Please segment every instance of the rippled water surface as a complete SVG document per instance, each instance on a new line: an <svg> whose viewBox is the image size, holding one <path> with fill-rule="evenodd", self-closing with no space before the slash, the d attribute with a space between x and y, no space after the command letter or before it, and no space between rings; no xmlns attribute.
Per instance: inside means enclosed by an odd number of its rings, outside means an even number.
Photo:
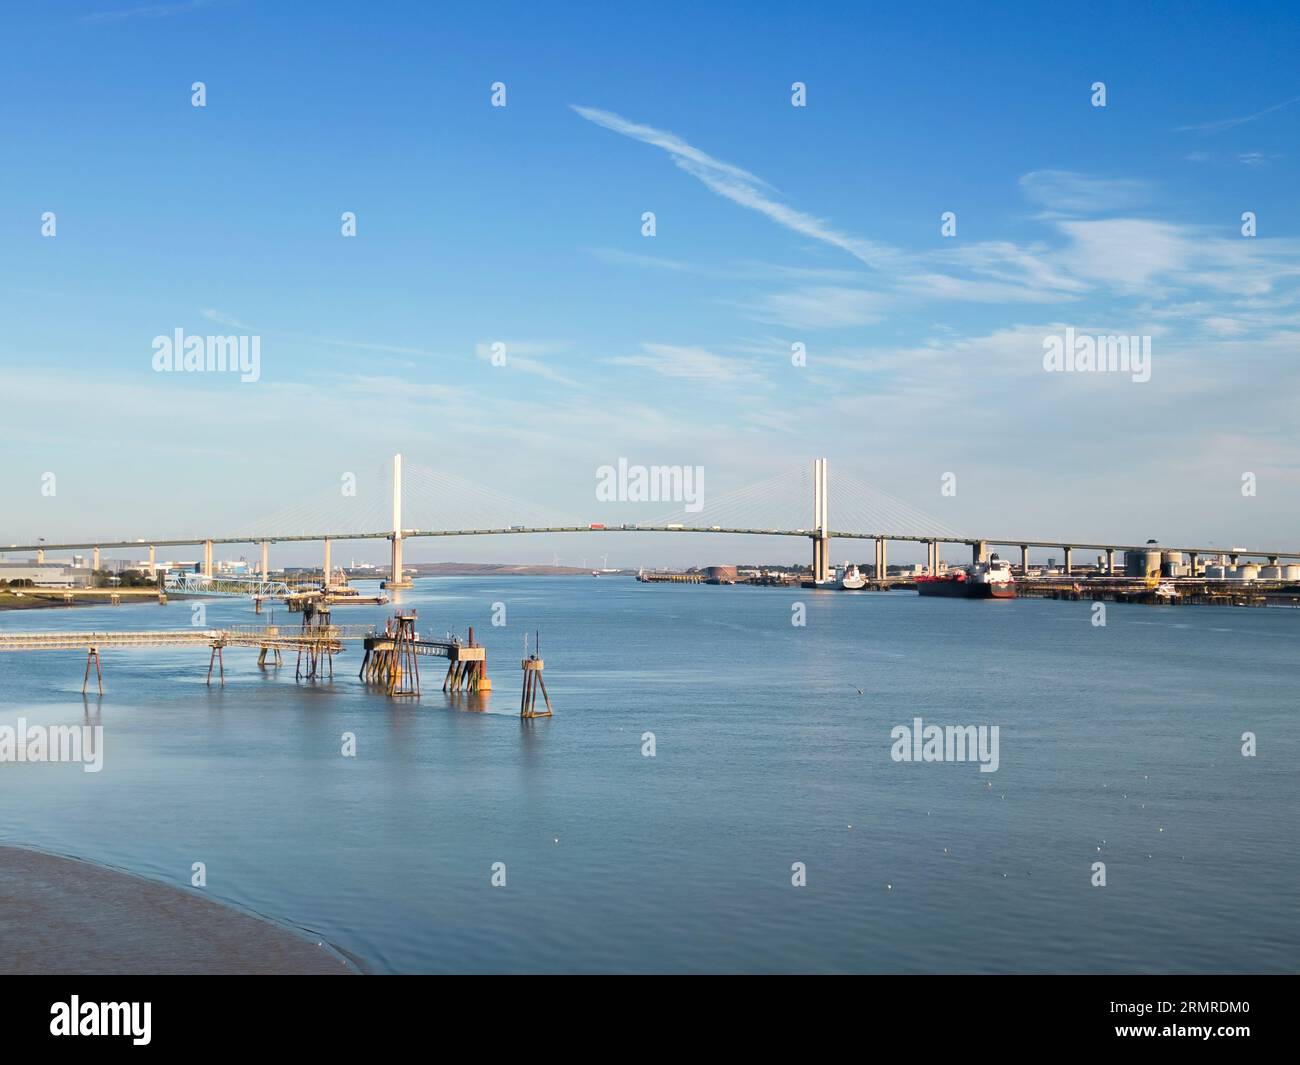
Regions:
<svg viewBox="0 0 1300 1065"><path fill-rule="evenodd" d="M372 971L1293 971L1300 941L1298 612L1110 605L1105 628L1091 624L1091 604L1028 600L978 603L882 594L638 584L627 578L461 578L425 579L403 597L427 635L476 626L496 689L486 704L442 695L439 663L427 660L421 700L393 701L358 682L359 649L339 657L333 683L295 683L292 654L280 670L258 670L255 651L227 650L225 688L205 686L206 648L105 650L106 696L81 697L83 652L0 654L0 723L103 723L104 771L91 775L72 765L0 764L0 839L97 860L183 886L202 860L212 896L318 932ZM892 761L890 729L918 717L927 723L1000 726L1000 767ZM188 628L193 604L150 605L0 613L0 630ZM522 639L539 628L555 718L518 720ZM206 625L257 622L244 602L208 602ZM392 607L336 609L339 622L382 621ZM1258 756L1241 756L1244 731L1258 736ZM1107 887L1090 886L1096 860L1106 862ZM792 863L806 864L807 887L791 886ZM493 603L506 604L507 627L491 627ZM492 863L506 863L506 886L490 885ZM341 756L343 733L356 734L357 757ZM806 626L791 625L793 603L806 603ZM654 733L656 757L642 756L643 733Z"/></svg>

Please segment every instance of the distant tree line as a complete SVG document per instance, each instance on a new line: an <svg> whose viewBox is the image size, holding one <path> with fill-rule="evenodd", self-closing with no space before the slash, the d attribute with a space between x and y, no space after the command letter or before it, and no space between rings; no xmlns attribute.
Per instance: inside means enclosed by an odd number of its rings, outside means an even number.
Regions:
<svg viewBox="0 0 1300 1065"><path fill-rule="evenodd" d="M105 570L97 570L93 572L93 586L98 587L151 587L158 583L156 579L145 571L133 569L115 573ZM111 579L117 577L116 583Z"/></svg>

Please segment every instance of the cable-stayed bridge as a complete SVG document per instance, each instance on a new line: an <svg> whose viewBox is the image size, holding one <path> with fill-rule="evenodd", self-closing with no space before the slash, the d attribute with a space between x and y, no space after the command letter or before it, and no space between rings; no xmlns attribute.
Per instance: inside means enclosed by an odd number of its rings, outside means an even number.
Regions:
<svg viewBox="0 0 1300 1065"><path fill-rule="evenodd" d="M261 545L260 577L269 578L269 547L276 543L321 542L325 572L329 572L334 542L385 539L390 542L389 587L405 587L402 557L403 542L412 538L575 533L628 534L699 534L803 537L811 540L813 577L818 581L829 580L831 539L874 540L876 573L885 574L889 542L925 543L929 573L938 570L940 544L969 545L974 562L986 559L990 545L1018 547L1027 570L1030 549L1045 548L1062 552L1066 574L1071 571L1073 550L1105 551L1108 572L1114 573L1117 552L1146 549L1147 545L1076 542L1019 537L974 536L954 529L917 508L849 475L837 477L833 494L826 459L714 497L692 488L689 467L650 467L646 477L620 478L612 498L598 498L583 515L519 499L441 469L403 464L399 454L387 474L343 481L342 488L305 499L228 534L94 539L0 546L0 552L34 552L40 562L48 551L89 550L98 569L100 550L147 547L152 567L157 547L200 546L203 551L201 574L212 578L215 544ZM1197 556L1259 557L1275 564L1281 559L1300 559L1300 550L1198 547L1162 545L1162 549Z"/></svg>

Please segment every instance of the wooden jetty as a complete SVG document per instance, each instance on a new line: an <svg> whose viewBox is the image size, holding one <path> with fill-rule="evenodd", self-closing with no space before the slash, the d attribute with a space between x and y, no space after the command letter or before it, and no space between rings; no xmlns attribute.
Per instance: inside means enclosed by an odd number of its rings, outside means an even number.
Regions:
<svg viewBox="0 0 1300 1065"><path fill-rule="evenodd" d="M275 667L282 665L284 651L297 652L296 680L333 679L333 656L342 653L347 642L361 640L365 650L358 677L366 682L380 686L392 697L421 695L419 660L430 656L448 660L442 691L485 695L493 690L487 674L486 649L476 642L472 626L464 643L456 635L442 640L422 639L416 628L416 613L400 614L388 620L383 633L370 626L332 624L328 605L312 603L305 608L300 629L286 629L276 625L231 627L220 629L185 629L126 632L62 632L0 633L0 652L48 650L85 650L87 655L82 692L87 690L92 664L96 672L99 693L103 695L103 648L155 648L201 646L210 648L207 681L210 685L215 672L219 685L224 685L224 651L229 647L257 648L259 667L265 668L271 655ZM521 718L548 717L554 713L542 677L543 662L536 652L523 660L524 684L521 699ZM535 708L539 687L546 707L543 713Z"/></svg>
<svg viewBox="0 0 1300 1065"><path fill-rule="evenodd" d="M414 628L416 617L415 612L389 620L385 633L368 637L365 642L365 655L359 676L368 682L385 685L390 695L420 695L418 658L435 657L448 659L447 670L442 687L442 691L486 693L493 689L486 670L486 649L476 643L473 628L469 628L468 643L463 643L456 637L445 640L420 639Z"/></svg>

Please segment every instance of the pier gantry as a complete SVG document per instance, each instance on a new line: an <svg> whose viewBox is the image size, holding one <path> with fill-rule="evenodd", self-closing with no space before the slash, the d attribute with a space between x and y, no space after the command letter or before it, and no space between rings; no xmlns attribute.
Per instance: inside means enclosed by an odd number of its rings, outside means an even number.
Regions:
<svg viewBox="0 0 1300 1065"><path fill-rule="evenodd" d="M828 531L827 470L827 459L821 458L814 461L813 474L814 499L812 576L815 583L827 583L830 579L830 549Z"/></svg>
<svg viewBox="0 0 1300 1065"><path fill-rule="evenodd" d="M401 454L395 454L393 461L393 531L390 538L391 550L390 577L384 586L388 588L411 588L411 582L405 579L402 570L401 490Z"/></svg>

